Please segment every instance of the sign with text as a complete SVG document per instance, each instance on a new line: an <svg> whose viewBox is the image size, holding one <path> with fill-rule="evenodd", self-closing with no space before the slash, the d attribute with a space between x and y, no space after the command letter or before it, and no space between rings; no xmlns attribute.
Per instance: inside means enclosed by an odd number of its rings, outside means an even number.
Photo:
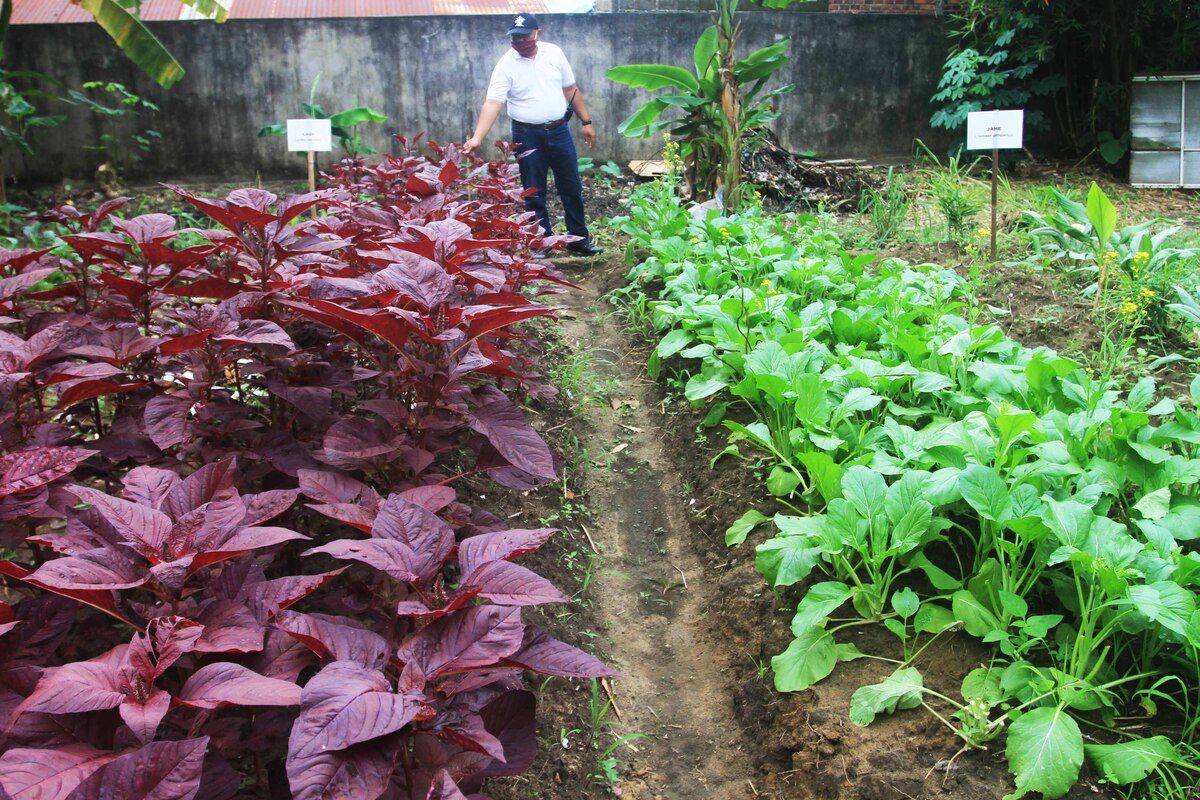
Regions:
<svg viewBox="0 0 1200 800"><path fill-rule="evenodd" d="M287 119L287 139L289 151L332 151L332 144L331 123L329 119L305 119Z"/></svg>
<svg viewBox="0 0 1200 800"><path fill-rule="evenodd" d="M969 113L967 123L967 150L1019 149L1023 148L1023 110L991 110Z"/></svg>

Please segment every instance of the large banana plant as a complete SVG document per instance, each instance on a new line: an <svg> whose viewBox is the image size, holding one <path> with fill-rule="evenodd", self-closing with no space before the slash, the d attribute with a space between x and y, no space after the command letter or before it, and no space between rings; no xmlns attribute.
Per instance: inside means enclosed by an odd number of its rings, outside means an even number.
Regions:
<svg viewBox="0 0 1200 800"><path fill-rule="evenodd" d="M116 0L71 0L92 15L98 24L105 30L127 57L163 88L169 88L184 76L184 69L162 43L126 5ZM229 14L228 0L180 0L201 16L223 23Z"/></svg>
<svg viewBox="0 0 1200 800"><path fill-rule="evenodd" d="M609 70L608 77L615 82L653 92L665 92L647 101L618 127L623 136L646 138L666 131L682 142L687 185L694 199L703 200L715 196L719 185L723 190L726 208L737 206L741 184L741 153L757 145L770 122L779 116L774 104L775 97L793 90L791 83L766 92L767 81L788 62L788 40L783 40L736 60L734 53L741 27L733 20L737 2L721 2L717 23L703 31L694 48L694 72L684 67L662 64L639 64L619 66ZM678 109L677 114L664 117L670 109Z"/></svg>

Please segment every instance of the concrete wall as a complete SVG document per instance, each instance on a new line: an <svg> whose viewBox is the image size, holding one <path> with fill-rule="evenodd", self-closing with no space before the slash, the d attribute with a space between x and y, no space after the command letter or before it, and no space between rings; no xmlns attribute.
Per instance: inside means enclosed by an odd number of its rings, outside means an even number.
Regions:
<svg viewBox="0 0 1200 800"><path fill-rule="evenodd" d="M494 61L506 50L502 19L494 16L445 16L424 18L240 20L218 26L205 22L169 22L150 25L189 72L168 92L153 86L118 52L98 26L87 24L14 27L9 37L7 67L43 70L74 86L94 79L119 80L162 107L144 122L163 135L157 152L129 172L130 177L219 177L236 180L303 174L303 158L287 153L283 139L257 139L261 125L298 115L314 77L322 74L318 98L330 112L362 103L376 107L391 118L386 126L372 126L366 140L380 151L390 148L390 134L422 132L440 141L460 140L470 133ZM787 79L798 89L780 101L782 116L774 125L784 144L794 149L813 149L823 156L888 157L910 154L914 137L929 137L929 97L934 91L944 53L941 22L933 17L754 12L744 15L744 52L786 36L793 40ZM607 81L604 72L613 65L644 62L691 63L693 42L709 21L708 15L689 11L546 17L542 21L546 38L561 45L572 61L598 126L597 160L643 157L657 151L656 142L623 139L615 129L648 95ZM100 120L80 108L68 108L69 122L38 137L35 156L17 168L26 178L40 180L88 176L101 159L86 147L99 141ZM508 138L508 121L503 119L492 136Z"/></svg>

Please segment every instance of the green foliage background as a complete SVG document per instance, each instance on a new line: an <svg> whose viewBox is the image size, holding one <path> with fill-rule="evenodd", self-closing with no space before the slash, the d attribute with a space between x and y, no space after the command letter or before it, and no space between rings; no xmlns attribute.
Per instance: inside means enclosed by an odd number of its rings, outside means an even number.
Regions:
<svg viewBox="0 0 1200 800"><path fill-rule="evenodd" d="M1135 74L1193 71L1200 67L1200 4L1192 0L966 0L959 10L951 13L947 31L950 48L938 93L933 98L938 107L932 119L933 125L954 130L965 124L966 112L991 107L1030 107L1029 124L1051 135L1046 142L1079 156L1097 150L1111 162L1123 156L1127 139L1130 80Z"/></svg>

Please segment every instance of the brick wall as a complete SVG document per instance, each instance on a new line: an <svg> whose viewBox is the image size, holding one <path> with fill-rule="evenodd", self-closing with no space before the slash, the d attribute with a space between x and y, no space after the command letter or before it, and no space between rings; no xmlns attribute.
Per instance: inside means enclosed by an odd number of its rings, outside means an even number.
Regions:
<svg viewBox="0 0 1200 800"><path fill-rule="evenodd" d="M851 13L873 13L939 15L944 11L945 7L955 5L949 0L829 0L828 10L832 12Z"/></svg>

